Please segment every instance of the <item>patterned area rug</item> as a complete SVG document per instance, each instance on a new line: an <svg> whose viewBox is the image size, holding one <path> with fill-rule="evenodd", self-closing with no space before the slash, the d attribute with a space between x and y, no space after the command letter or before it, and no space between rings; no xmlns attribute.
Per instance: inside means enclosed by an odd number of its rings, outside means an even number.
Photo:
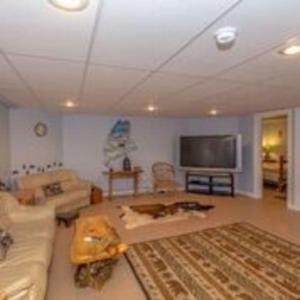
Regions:
<svg viewBox="0 0 300 300"><path fill-rule="evenodd" d="M238 223L204 230L199 232L132 245L127 252L126 257L142 287L148 299L157 300L198 300L206 299L221 300L239 299L243 300L300 299L300 247L246 223Z"/></svg>

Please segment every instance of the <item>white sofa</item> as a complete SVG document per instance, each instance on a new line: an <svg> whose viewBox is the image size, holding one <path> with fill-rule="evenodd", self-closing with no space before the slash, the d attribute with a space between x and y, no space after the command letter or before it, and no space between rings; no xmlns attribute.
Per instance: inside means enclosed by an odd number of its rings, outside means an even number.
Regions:
<svg viewBox="0 0 300 300"><path fill-rule="evenodd" d="M46 292L48 267L51 261L55 231L55 218L54 209L48 206L36 207L29 207L20 205L14 197L9 194L4 192L0 192L0 228L3 222L2 227L7 227L8 231L12 236L14 242L9 249L5 260L0 261L0 300L44 300ZM8 224L6 220L10 220ZM4 225L4 218L6 222Z"/></svg>
<svg viewBox="0 0 300 300"><path fill-rule="evenodd" d="M91 186L87 181L82 180L79 176L76 171L67 169L61 169L59 170L49 171L44 173L40 173L26 176L24 176L18 179L18 187L20 190L24 189L28 190L32 190L36 198L36 202L41 204L45 204L52 207L57 211L62 210L64 211L69 209L80 208L84 207L90 204L90 200ZM47 198L44 193L42 187L49 184L53 183L58 181L62 187L63 193L58 195Z"/></svg>

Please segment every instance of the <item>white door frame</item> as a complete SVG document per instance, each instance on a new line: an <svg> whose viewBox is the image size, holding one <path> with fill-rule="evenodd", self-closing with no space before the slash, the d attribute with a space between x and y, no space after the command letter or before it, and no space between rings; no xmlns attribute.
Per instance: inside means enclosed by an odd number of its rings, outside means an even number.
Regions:
<svg viewBox="0 0 300 300"><path fill-rule="evenodd" d="M255 114L254 135L255 140L254 147L254 194L257 198L262 199L263 193L263 185L262 162L262 120L265 118L274 117L283 115L287 116L287 165L288 172L287 177L287 207L291 207L293 202L293 153L293 131L294 133L293 124L293 113L292 109L288 109L284 110L280 110L262 113Z"/></svg>

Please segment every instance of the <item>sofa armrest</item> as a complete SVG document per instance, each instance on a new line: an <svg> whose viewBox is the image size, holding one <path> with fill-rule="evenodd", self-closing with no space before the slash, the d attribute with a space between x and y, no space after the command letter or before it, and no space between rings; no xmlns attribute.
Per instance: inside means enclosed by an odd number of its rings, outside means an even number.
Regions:
<svg viewBox="0 0 300 300"><path fill-rule="evenodd" d="M34 300L32 299L40 300L44 299L44 288L46 276L46 271L44 266L39 263L35 263L30 262L18 265L13 264L11 265L1 266L0 271L0 276L1 280L0 285L0 300L15 299L23 299Z"/></svg>
<svg viewBox="0 0 300 300"><path fill-rule="evenodd" d="M19 209L15 211L10 213L9 217L13 220L11 221L20 222L24 222L50 218L54 220L55 216L55 213L54 208L47 206L32 206L28 207L23 207L17 208Z"/></svg>
<svg viewBox="0 0 300 300"><path fill-rule="evenodd" d="M79 180L77 184L78 186L78 188L87 190L91 190L91 183L89 181L85 180Z"/></svg>
<svg viewBox="0 0 300 300"><path fill-rule="evenodd" d="M70 181L66 181L61 183L62 187L63 190L67 192L69 191L81 189L87 190L91 190L91 183L89 181L78 179L79 180Z"/></svg>

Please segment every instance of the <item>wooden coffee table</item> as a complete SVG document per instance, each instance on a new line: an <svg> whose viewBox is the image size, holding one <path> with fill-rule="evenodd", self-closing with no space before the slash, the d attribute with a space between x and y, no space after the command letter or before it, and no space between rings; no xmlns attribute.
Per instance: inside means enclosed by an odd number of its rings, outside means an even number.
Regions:
<svg viewBox="0 0 300 300"><path fill-rule="evenodd" d="M98 290L100 290L105 282L109 279L112 274L113 268L117 261L119 256L129 247L126 244L121 242L120 238L113 227L108 222L107 218L100 216L95 216L91 217L85 217L77 220L75 226L75 233L72 242L70 255L72 263L77 266L77 269L74 276L75 284L79 287L92 287Z"/></svg>

